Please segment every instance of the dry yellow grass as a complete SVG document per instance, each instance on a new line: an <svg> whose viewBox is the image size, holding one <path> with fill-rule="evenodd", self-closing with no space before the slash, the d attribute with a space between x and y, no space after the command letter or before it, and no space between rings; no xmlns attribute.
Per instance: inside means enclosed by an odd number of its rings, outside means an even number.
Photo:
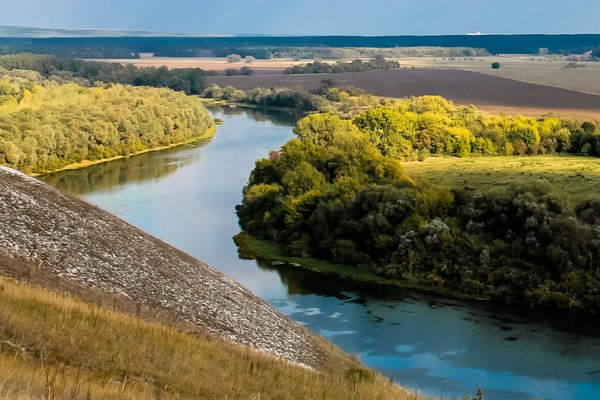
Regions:
<svg viewBox="0 0 600 400"><path fill-rule="evenodd" d="M0 278L0 399L285 399L414 399L415 395L410 395L386 379L367 370L355 363L346 363L342 369L338 362L343 356L331 357L331 364L321 373L277 360L244 347L227 343L215 338L189 334L155 323L143 321L96 305L83 303L66 295Z"/></svg>
<svg viewBox="0 0 600 400"><path fill-rule="evenodd" d="M208 57L148 57L137 59L107 59L101 61L111 62L115 62L123 64L130 64L140 67L158 67L165 66L170 69L177 68L200 68L206 70L210 70L223 71L230 68L238 68L246 66L258 71L262 70L277 71L282 71L287 68L299 64L304 64L314 60L294 60L290 58L286 58L265 60L255 60L251 63L247 63L243 60L235 63L229 63L226 58Z"/></svg>

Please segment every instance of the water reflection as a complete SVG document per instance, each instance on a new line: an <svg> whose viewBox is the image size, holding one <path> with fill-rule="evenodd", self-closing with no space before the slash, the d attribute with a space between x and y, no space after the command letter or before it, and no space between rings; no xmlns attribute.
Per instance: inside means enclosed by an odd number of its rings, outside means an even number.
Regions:
<svg viewBox="0 0 600 400"><path fill-rule="evenodd" d="M406 387L420 388L420 392L442 397L460 397L467 393L473 393L478 383L485 389L487 399L526 399L534 397L549 399L580 398L579 394L585 393L588 398L596 398L600 393L599 379L596 372L600 358L600 340L596 337L580 335L543 324L524 311L451 301L438 301L435 297L399 289L380 290L375 288L346 286L344 291L335 293L327 282L316 276L311 280L309 272L295 274L285 268L280 270L281 278L297 293L274 302L276 306L308 328L316 331L351 353L358 354L363 362L381 371ZM309 294L305 284L314 289L313 294ZM507 312L514 313L508 318L504 317ZM586 320L579 320L579 324L586 324ZM264 264L262 268L273 268Z"/></svg>
<svg viewBox="0 0 600 400"><path fill-rule="evenodd" d="M202 153L192 153L182 154L183 149L202 147L209 143L211 139L205 139L196 143L177 147L157 152L150 152L131 157L94 165L83 169L66 171L46 175L39 177L43 181L66 192L77 196L94 191L105 191L117 186L132 182L140 182L153 181L169 175L175 172L180 168L197 162Z"/></svg>
<svg viewBox="0 0 600 400"><path fill-rule="evenodd" d="M218 105L210 105L209 110L215 114L222 114L225 116L244 116L255 122L266 122L276 126L287 127L294 126L296 122L306 114L299 112L285 111L277 112L269 111L259 108L254 108L240 107L225 105L226 106Z"/></svg>

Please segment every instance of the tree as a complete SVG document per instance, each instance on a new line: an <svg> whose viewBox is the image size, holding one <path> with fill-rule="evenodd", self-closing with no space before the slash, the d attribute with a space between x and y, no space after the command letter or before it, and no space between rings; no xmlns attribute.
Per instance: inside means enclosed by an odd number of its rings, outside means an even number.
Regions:
<svg viewBox="0 0 600 400"><path fill-rule="evenodd" d="M236 54L231 54L227 56L227 62L230 63L236 63L241 61L242 59L240 55Z"/></svg>
<svg viewBox="0 0 600 400"><path fill-rule="evenodd" d="M249 67L245 66L244 66L240 68L240 74L242 75L246 75L248 76L254 74L254 70Z"/></svg>
<svg viewBox="0 0 600 400"><path fill-rule="evenodd" d="M391 107L379 107L364 112L354 118L353 124L368 135L372 143L376 145L383 155L398 158L412 154L412 140L415 134L414 122L408 113L402 113L397 108Z"/></svg>
<svg viewBox="0 0 600 400"><path fill-rule="evenodd" d="M357 132L356 127L346 120L343 120L334 115L328 114L311 114L299 121L294 129L294 133L300 138L321 146L327 146L331 144L335 136L346 135Z"/></svg>
<svg viewBox="0 0 600 400"><path fill-rule="evenodd" d="M213 83L210 87L206 88L203 93L203 96L207 98L220 99L223 95L223 89L217 85Z"/></svg>
<svg viewBox="0 0 600 400"><path fill-rule="evenodd" d="M240 74L240 71L234 68L229 68L225 70L225 75L228 76L235 76Z"/></svg>
<svg viewBox="0 0 600 400"><path fill-rule="evenodd" d="M245 63L249 64L254 62L255 61L255 57L248 55L244 58Z"/></svg>

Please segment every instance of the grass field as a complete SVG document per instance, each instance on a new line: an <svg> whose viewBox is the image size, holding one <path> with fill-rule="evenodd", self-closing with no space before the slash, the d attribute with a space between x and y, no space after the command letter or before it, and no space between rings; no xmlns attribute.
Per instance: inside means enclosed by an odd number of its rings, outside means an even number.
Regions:
<svg viewBox="0 0 600 400"><path fill-rule="evenodd" d="M252 350L211 337L185 333L176 329L138 319L92 304L83 303L66 295L0 278L0 386L0 399L20 400L31 399L89 399L323 399L415 399L416 395L410 394L394 385L388 380L362 367L331 347L339 356L333 357L325 370L316 372L275 359Z"/></svg>
<svg viewBox="0 0 600 400"><path fill-rule="evenodd" d="M550 183L556 193L562 193L574 202L593 197L600 197L600 160L596 158L591 158L576 156L546 156L524 157L511 156L513 157L471 157L467 158L445 157L431 157L422 162L408 162L402 163L407 173L417 179L426 183L451 189L458 189L468 187L476 189L488 189L500 187L512 184L526 184L538 181L542 179Z"/></svg>

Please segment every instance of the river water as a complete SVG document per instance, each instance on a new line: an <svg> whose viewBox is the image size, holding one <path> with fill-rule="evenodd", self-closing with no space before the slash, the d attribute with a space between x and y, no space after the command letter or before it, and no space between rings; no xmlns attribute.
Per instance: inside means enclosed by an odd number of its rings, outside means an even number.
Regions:
<svg viewBox="0 0 600 400"><path fill-rule="evenodd" d="M410 390L437 397L458 398L475 393L478 384L482 387L486 399L600 399L600 320L467 303L404 290L367 287L338 282L289 267L274 267L239 259L232 238L239 230L233 206L241 201L241 191L255 160L278 148L293 136L291 128L297 119L297 115L235 108L214 108L212 114L225 121L212 141L144 155L43 177L47 182L108 211L219 269L240 282L289 317L331 341L369 366L375 368Z"/></svg>

